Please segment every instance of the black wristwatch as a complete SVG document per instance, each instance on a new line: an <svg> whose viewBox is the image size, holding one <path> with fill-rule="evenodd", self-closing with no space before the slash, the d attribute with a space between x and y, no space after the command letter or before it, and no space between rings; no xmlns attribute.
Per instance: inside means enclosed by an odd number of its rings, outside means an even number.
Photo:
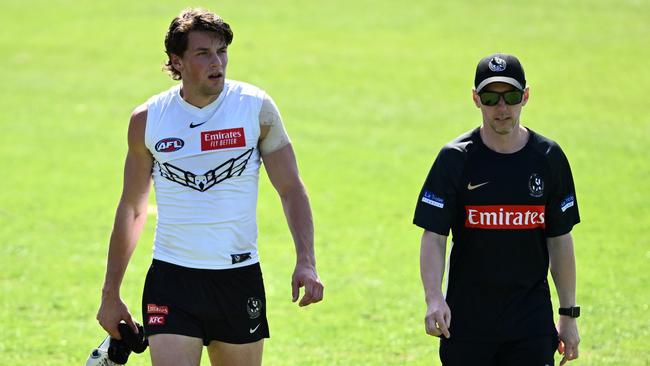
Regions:
<svg viewBox="0 0 650 366"><path fill-rule="evenodd" d="M558 309L559 315L570 316L568 317L574 318L578 318L580 315L580 306L576 305L571 307L565 308L560 308Z"/></svg>

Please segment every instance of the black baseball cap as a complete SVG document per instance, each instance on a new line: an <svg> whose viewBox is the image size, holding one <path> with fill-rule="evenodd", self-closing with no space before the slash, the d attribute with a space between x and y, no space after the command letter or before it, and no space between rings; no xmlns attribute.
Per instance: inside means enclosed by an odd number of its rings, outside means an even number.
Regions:
<svg viewBox="0 0 650 366"><path fill-rule="evenodd" d="M520 90L524 90L526 83L525 74L520 62L514 55L500 53L497 53L487 56L480 60L477 66L474 83L476 91L479 92L488 84L496 82L502 82L512 85Z"/></svg>

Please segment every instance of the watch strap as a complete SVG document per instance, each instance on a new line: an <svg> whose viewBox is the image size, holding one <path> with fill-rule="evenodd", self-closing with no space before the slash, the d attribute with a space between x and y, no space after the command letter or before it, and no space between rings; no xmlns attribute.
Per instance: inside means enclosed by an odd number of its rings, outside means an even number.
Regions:
<svg viewBox="0 0 650 366"><path fill-rule="evenodd" d="M568 317L574 318L578 318L580 315L580 306L575 306L564 308L559 308L558 311L559 315L570 316Z"/></svg>

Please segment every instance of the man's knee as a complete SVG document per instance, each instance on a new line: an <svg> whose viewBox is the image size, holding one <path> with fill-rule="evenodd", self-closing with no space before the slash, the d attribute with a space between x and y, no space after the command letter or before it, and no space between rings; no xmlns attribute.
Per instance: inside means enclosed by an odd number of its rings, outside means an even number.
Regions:
<svg viewBox="0 0 650 366"><path fill-rule="evenodd" d="M156 334L148 337L150 352L153 366L199 366L203 344L201 339L187 336L172 334Z"/></svg>
<svg viewBox="0 0 650 366"><path fill-rule="evenodd" d="M208 349L210 360L212 365L227 366L260 366L262 360L263 344L264 340L260 339L259 341L243 344L235 344L216 341L210 342Z"/></svg>

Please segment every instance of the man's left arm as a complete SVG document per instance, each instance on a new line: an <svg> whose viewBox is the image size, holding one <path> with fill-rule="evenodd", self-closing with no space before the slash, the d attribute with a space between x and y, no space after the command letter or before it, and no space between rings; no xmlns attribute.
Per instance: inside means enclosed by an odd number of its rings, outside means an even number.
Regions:
<svg viewBox="0 0 650 366"><path fill-rule="evenodd" d="M292 146L284 128L278 109L268 95L264 100L260 113L260 126L261 130L259 147L264 165L270 180L280 197L286 218L294 241L296 253L296 263L292 279L292 302L298 301L300 287L305 287L305 292L299 303L300 307L321 301L323 297L324 287L317 274L314 247L314 232L312 215L308 197L305 187L299 176L296 158Z"/></svg>
<svg viewBox="0 0 650 366"><path fill-rule="evenodd" d="M558 295L560 306L564 308L571 307L576 305L576 270L573 240L570 232L563 235L547 238L547 244L549 252L550 266L551 273ZM558 348L559 353L564 355L560 365L564 365L568 361L578 358L578 345L580 341L577 326L576 319L568 316L560 315L557 327L560 340L560 344Z"/></svg>

